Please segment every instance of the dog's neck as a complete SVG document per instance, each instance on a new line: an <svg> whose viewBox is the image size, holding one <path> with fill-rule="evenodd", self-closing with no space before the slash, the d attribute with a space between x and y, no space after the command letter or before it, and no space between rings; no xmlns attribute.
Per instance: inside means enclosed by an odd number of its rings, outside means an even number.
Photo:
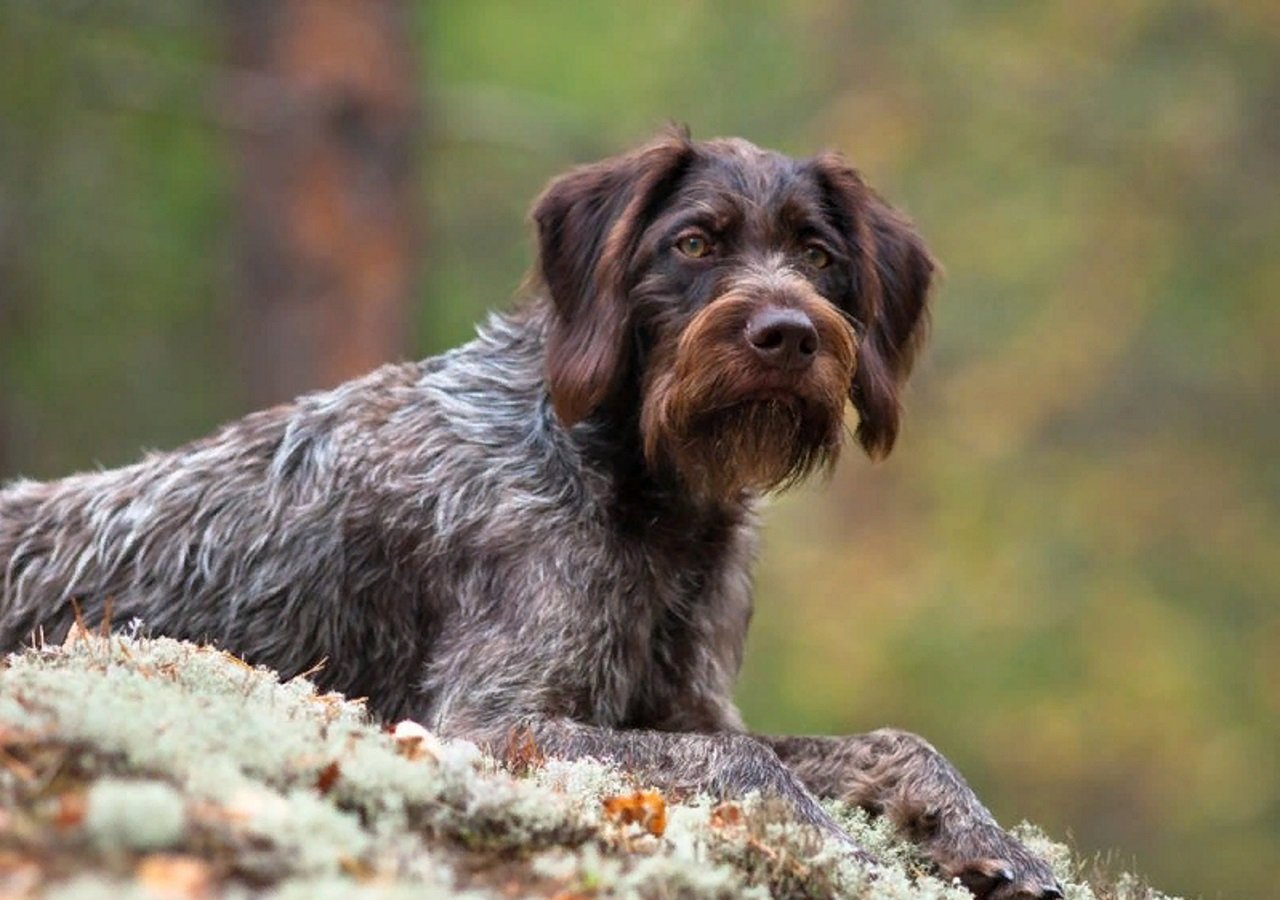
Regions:
<svg viewBox="0 0 1280 900"><path fill-rule="evenodd" d="M731 497L704 497L690 490L673 468L653 466L644 458L640 419L639 359L632 360L632 369L605 403L571 428L565 428L557 417L547 395L545 376L546 337L553 312L547 299L534 295L508 314L493 316L480 333L480 343L487 345L484 357L511 374L520 373L509 385L516 391L532 390L529 400L537 404L542 434L579 456L585 469L599 476L597 481L605 495L601 499L608 511L630 533L638 535L664 531L664 525L677 523L686 531L692 522L710 528L732 527L751 517L758 497L746 490Z"/></svg>
<svg viewBox="0 0 1280 900"><path fill-rule="evenodd" d="M598 470L608 472L612 488L611 512L628 533L651 534L664 532L670 527L688 531L691 526L714 530L733 527L750 514L755 498L744 491L731 498L699 496L682 483L677 473L667 468L655 469L645 458L641 448L639 416L635 412L637 402L620 395L616 401L598 410L586 422L570 431L587 464Z"/></svg>

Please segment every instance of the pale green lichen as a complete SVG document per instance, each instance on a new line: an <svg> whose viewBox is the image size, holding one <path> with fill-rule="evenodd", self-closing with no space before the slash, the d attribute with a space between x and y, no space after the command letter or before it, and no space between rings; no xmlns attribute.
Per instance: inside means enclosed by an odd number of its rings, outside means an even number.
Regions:
<svg viewBox="0 0 1280 900"><path fill-rule="evenodd" d="M137 883L121 879L116 879L95 874L85 874L51 885L44 893L45 900L156 900L156 893Z"/></svg>
<svg viewBox="0 0 1280 900"><path fill-rule="evenodd" d="M516 776L468 743L431 741L422 752L410 753L368 719L361 705L320 693L304 678L281 683L268 670L251 668L224 653L167 639L83 637L65 647L28 650L0 664L0 740L16 766L0 766L0 807L11 811L9 837L0 836L0 849L39 868L44 895L68 899L149 896L134 878L145 855L161 850L204 861L220 897L329 897L549 896L561 891L604 897L852 897L864 900L965 900L968 892L930 876L928 863L886 823L837 802L827 807L858 842L881 861L873 877L839 845L792 821L777 803L750 797L733 806L733 816L703 796L670 803L662 836L608 821L600 800L637 789L626 773L593 761L548 761ZM1166 900L1130 878L1100 886L1086 883L1067 849L1027 826L1020 835L1054 864L1072 900ZM75 822L76 797L83 797L83 821Z"/></svg>
<svg viewBox="0 0 1280 900"><path fill-rule="evenodd" d="M83 825L89 840L101 850L158 850L174 846L181 840L186 822L185 802L181 793L166 783L133 779L103 778L92 785L87 794Z"/></svg>

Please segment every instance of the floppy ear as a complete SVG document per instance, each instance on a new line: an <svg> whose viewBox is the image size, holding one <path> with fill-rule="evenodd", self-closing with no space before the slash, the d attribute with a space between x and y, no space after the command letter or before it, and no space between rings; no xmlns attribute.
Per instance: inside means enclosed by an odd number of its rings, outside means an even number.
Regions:
<svg viewBox="0 0 1280 900"><path fill-rule="evenodd" d="M816 158L814 165L832 215L848 242L853 262L853 296L848 307L860 323L857 367L850 393L859 417L857 436L867 454L874 459L886 457L895 443L901 416L900 392L927 331L929 289L936 265L912 223L866 186L857 172L839 154L827 154Z"/></svg>
<svg viewBox="0 0 1280 900"><path fill-rule="evenodd" d="M628 343L629 313L625 299L631 286L630 262L643 227L674 186L694 149L685 135L673 134L634 152L575 169L553 181L535 204L532 215L537 227L539 246L539 272L552 301L554 316L548 337L546 373L548 391L556 413L566 428L583 419L608 398L623 374Z"/></svg>

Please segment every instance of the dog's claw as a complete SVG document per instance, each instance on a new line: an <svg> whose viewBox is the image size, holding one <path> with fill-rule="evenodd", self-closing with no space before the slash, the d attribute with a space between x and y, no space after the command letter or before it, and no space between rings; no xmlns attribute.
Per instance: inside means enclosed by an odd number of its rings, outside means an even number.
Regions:
<svg viewBox="0 0 1280 900"><path fill-rule="evenodd" d="M979 900L1064 900L1065 894L1046 862L1038 858L1012 836L992 824L940 835L940 840L932 848L935 860L944 874L956 880Z"/></svg>
<svg viewBox="0 0 1280 900"><path fill-rule="evenodd" d="M1003 886L1012 882L1016 876L1012 867L1001 860L988 859L972 862L954 875L964 887L977 897L991 897Z"/></svg>
<svg viewBox="0 0 1280 900"><path fill-rule="evenodd" d="M954 876L965 889L981 900L1062 900L1065 896L1063 889L1057 882L1047 883L1020 879L1011 865L989 860L983 860L972 864Z"/></svg>

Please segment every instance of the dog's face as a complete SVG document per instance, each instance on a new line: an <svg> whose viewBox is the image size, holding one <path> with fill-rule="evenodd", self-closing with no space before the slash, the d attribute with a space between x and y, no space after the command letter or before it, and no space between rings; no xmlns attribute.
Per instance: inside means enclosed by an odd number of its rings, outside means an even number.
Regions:
<svg viewBox="0 0 1280 900"><path fill-rule="evenodd" d="M651 467L672 467L693 489L719 496L781 488L834 461L842 444L844 403L851 398L859 416L857 439L873 458L890 452L900 418L899 392L924 329L926 297L934 265L913 227L872 192L849 165L834 154L798 161L736 139L699 142L673 135L626 155L572 171L553 182L533 209L540 242L540 274L555 308L547 349L547 385L558 417L569 427L602 408L637 408L646 460Z"/></svg>

